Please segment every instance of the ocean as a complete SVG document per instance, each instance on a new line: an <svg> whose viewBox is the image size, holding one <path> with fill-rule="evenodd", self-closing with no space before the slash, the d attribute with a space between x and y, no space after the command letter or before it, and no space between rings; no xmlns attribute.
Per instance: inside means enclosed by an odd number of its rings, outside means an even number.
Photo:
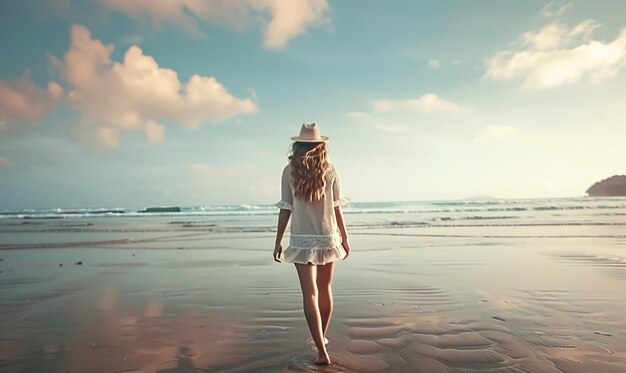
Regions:
<svg viewBox="0 0 626 373"><path fill-rule="evenodd" d="M487 225L577 225L619 224L622 217L626 216L626 197L572 197L567 198L511 199L414 201L382 202L350 202L344 209L348 225L361 228L376 227ZM88 226L112 221L159 220L170 220L174 223L205 224L214 224L214 230L225 229L273 228L278 210L275 206L264 204L240 204L238 205L223 205L127 208L123 207L64 208L42 209L7 210L0 211L0 226L11 226L23 224L57 226ZM158 212L145 212L151 208ZM57 222L45 223L52 220Z"/></svg>
<svg viewBox="0 0 626 373"><path fill-rule="evenodd" d="M436 228L437 236L460 235L457 228L498 227L520 228L518 234L542 238L545 232L550 236L554 236L555 229L545 230L550 227L569 226L566 237L625 237L621 226L626 225L626 197L572 197L566 198L413 201L409 202L351 202L343 208L348 229L368 230L386 228L392 229L415 228L430 232L429 228ZM0 248L29 248L75 246L79 244L86 247L132 240L145 240L160 232L178 233L187 232L221 233L236 232L271 232L275 230L278 210L275 206L263 204L243 204L239 205L187 206L161 208L147 207L138 208L104 207L73 209L58 208L52 209L30 209L0 212ZM477 236L466 232L470 238ZM181 210L176 212L163 211Z"/></svg>

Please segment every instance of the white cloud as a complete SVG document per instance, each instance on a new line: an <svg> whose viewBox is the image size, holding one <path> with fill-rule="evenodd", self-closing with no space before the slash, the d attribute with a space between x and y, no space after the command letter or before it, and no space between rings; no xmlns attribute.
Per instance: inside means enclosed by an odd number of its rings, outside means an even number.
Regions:
<svg viewBox="0 0 626 373"><path fill-rule="evenodd" d="M498 80L509 81L513 80L522 82L522 88L527 90L546 89L567 85L586 80L595 84L599 83L615 76L620 70L626 66L626 27L613 41L605 42L591 39L591 34L595 28L599 27L598 23L592 20L585 20L571 29L559 24L549 24L535 31L525 33L513 44L511 48L497 53L486 61L487 69L485 76Z"/></svg>
<svg viewBox="0 0 626 373"><path fill-rule="evenodd" d="M264 6L270 8L272 15L272 19L265 30L264 41L264 46L268 48L279 48L284 46L289 39L301 34L304 30L305 26L312 24L323 18L329 8L328 4L326 0L292 0L288 1L280 0L273 0L269 1L258 1Z"/></svg>
<svg viewBox="0 0 626 373"><path fill-rule="evenodd" d="M387 119L376 118L377 116L364 112L355 111L353 112L348 112L347 116L354 121L359 123L359 125L364 125L369 128L380 131L391 133L402 133L407 132L407 128L403 124L399 124L396 122L391 122Z"/></svg>
<svg viewBox="0 0 626 373"><path fill-rule="evenodd" d="M100 148L118 147L120 135L125 131L142 130L150 142L162 142L164 137L164 128L160 121L170 121L178 123L186 128L193 129L205 122L219 122L237 115L256 113L257 107L250 99L239 99L233 96L213 77L193 75L187 83L181 84L175 71L160 67L152 57L145 55L139 47L133 46L126 51L123 62L112 62L110 57L114 47L91 38L90 30L82 26L75 25L72 29L72 44L62 61L57 59L56 63L70 87L67 99L68 106L82 114L71 131L72 136L82 143Z"/></svg>
<svg viewBox="0 0 626 373"><path fill-rule="evenodd" d="M481 128L480 132L474 137L473 142L478 143L484 143L496 141L500 141L504 139L514 137L518 137L526 135L523 131L511 126L506 126L490 125Z"/></svg>
<svg viewBox="0 0 626 373"><path fill-rule="evenodd" d="M437 59L430 59L428 62L428 66L432 68L436 69L440 67L440 61Z"/></svg>
<svg viewBox="0 0 626 373"><path fill-rule="evenodd" d="M22 122L30 122L38 120L53 108L56 103L63 95L63 90L59 84L52 82L48 83L47 90L39 87L32 82L27 71L18 81L0 81L0 133L14 129Z"/></svg>
<svg viewBox="0 0 626 373"><path fill-rule="evenodd" d="M379 115L376 115L364 112L355 111L346 113L347 116L354 121L359 123L359 125L364 125L368 128L384 132L393 133L404 133L408 131L406 124L401 122L395 121L391 121L387 118L380 118Z"/></svg>
<svg viewBox="0 0 626 373"><path fill-rule="evenodd" d="M141 18L146 15L150 18L155 27L159 28L165 23L175 23L191 34L200 35L199 22L206 22L241 30L249 24L256 22L260 19L264 29L264 46L268 48L281 48L291 39L303 33L307 28L324 20L329 8L327 0L190 0L102 0L105 5L112 9L123 12L135 18Z"/></svg>
<svg viewBox="0 0 626 373"><path fill-rule="evenodd" d="M7 169L12 168L14 167L14 163L10 160L9 159L4 157L0 157L0 169Z"/></svg>
<svg viewBox="0 0 626 373"><path fill-rule="evenodd" d="M540 50L548 50L560 47L563 43L568 30L560 24L551 24L546 26L545 26L536 32L528 32L523 34L521 38L525 44L530 45L533 49Z"/></svg>
<svg viewBox="0 0 626 373"><path fill-rule="evenodd" d="M121 43L127 45L137 45L142 44L143 40L142 36L135 34L130 34L132 35L128 35L121 40Z"/></svg>
<svg viewBox="0 0 626 373"><path fill-rule="evenodd" d="M455 112L462 109L459 105L443 99L432 93L428 93L414 99L395 100L385 99L376 100L371 103L372 107L372 112L353 111L345 114L354 121L376 130L392 133L404 133L415 124L414 112L420 112L426 113L443 112ZM411 119L399 119L398 114L401 118L407 112Z"/></svg>
<svg viewBox="0 0 626 373"><path fill-rule="evenodd" d="M200 176L205 176L214 174L215 172L214 173L215 168L207 164L198 163L194 163L194 164L187 165L189 170L193 175Z"/></svg>
<svg viewBox="0 0 626 373"><path fill-rule="evenodd" d="M409 130L409 126L394 123L388 124L384 124L372 123L372 127L375 129L380 131L394 134L395 133L407 133Z"/></svg>
<svg viewBox="0 0 626 373"><path fill-rule="evenodd" d="M154 143L159 143L163 142L164 138L164 126L148 119L144 127L144 132L149 142Z"/></svg>
<svg viewBox="0 0 626 373"><path fill-rule="evenodd" d="M559 4L556 2L550 2L545 5L542 9L540 13L545 17L550 18L555 18L559 16L572 6L572 3L563 3Z"/></svg>
<svg viewBox="0 0 626 373"><path fill-rule="evenodd" d="M354 111L352 112L348 112L347 115L349 118L360 121L367 121L371 119L371 115L367 113L363 112Z"/></svg>
<svg viewBox="0 0 626 373"><path fill-rule="evenodd" d="M384 99L373 101L373 111L382 113L386 112L409 111L416 111L429 113L432 112L448 112L457 111L460 109L458 105L452 102L445 100L434 94L429 93L415 99L397 100Z"/></svg>

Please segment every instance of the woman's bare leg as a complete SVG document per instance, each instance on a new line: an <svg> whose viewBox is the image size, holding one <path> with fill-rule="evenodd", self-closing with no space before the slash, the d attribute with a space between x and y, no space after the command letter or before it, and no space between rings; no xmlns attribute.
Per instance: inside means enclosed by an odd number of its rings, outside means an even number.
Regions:
<svg viewBox="0 0 626 373"><path fill-rule="evenodd" d="M318 357L315 364L331 364L330 358L325 347L320 312L318 305L318 292L316 284L317 270L315 265L295 264L299 278L303 299L303 308L308 326L318 351Z"/></svg>
<svg viewBox="0 0 626 373"><path fill-rule="evenodd" d="M325 265L317 265L317 276L316 281L318 292L318 302L321 318L323 336L325 337L327 332L333 309L333 297L331 285L332 281L334 263L331 262Z"/></svg>

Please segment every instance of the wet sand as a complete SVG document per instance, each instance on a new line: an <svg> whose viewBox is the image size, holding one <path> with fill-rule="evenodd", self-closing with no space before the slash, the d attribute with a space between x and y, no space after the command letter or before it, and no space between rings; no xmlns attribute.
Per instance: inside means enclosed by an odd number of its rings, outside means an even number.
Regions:
<svg viewBox="0 0 626 373"><path fill-rule="evenodd" d="M626 237L619 235L624 226L569 226L515 227L499 226L407 228L351 230L352 255L348 260L337 263L334 283L335 309L329 333L329 348L336 365L323 368L312 365L314 355L302 311L296 272L291 264L272 262L273 232L214 232L199 226L173 228L99 231L90 227L77 227L73 233L33 232L15 226L1 236L0 266L0 372L278 372L283 371L368 372L626 372Z"/></svg>

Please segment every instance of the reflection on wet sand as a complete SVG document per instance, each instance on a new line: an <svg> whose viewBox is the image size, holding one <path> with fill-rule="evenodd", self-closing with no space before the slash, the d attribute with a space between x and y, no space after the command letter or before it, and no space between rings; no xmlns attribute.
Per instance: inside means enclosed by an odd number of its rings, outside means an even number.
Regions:
<svg viewBox="0 0 626 373"><path fill-rule="evenodd" d="M622 372L626 370L626 299L622 271L623 256L603 239L594 242L594 257L589 254L589 241L561 238L557 240L511 238L514 232L472 242L466 237L414 237L408 228L399 235L352 234L355 251L348 261L338 263L335 280L335 311L328 337L334 367L313 366L314 353L302 314L300 295L294 269L290 265L273 263L267 247L273 236L240 234L185 237L185 244L199 248L180 250L178 242L169 240L170 249L137 251L132 243L120 248L20 250L2 251L0 286L0 371L7 372L272 372L280 371L335 372ZM81 259L83 266L57 266ZM478 227L474 233L483 237L489 228Z"/></svg>

